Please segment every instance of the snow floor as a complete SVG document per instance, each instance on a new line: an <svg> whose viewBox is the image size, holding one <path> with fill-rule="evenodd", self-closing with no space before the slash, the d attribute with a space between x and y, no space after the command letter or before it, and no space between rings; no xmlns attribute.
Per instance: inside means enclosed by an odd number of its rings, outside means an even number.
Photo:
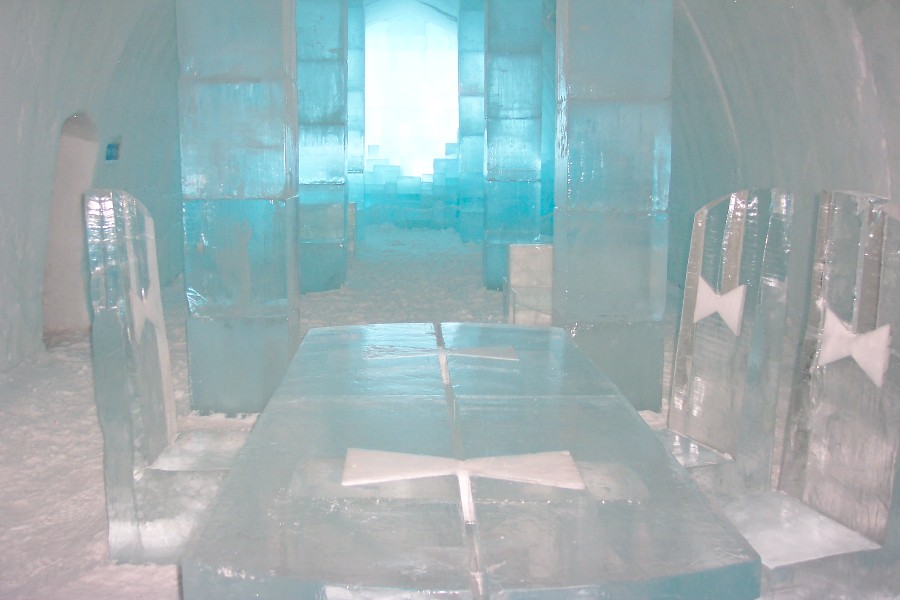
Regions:
<svg viewBox="0 0 900 600"><path fill-rule="evenodd" d="M180 596L177 566L117 565L109 562L102 462L103 444L93 398L89 335L85 332L69 332L48 336L46 350L0 378L0 600L127 599L177 600ZM502 293L485 290L481 282L481 246L461 243L455 231L397 229L389 225L369 228L349 266L347 283L340 290L302 295L302 326L306 329L320 326L391 322L454 321L503 322ZM190 413L185 338L186 308L180 279L165 289L164 301L180 428L225 427L249 431L254 418L201 417ZM878 571L868 574L870 592L860 592L842 571L838 576L817 575L783 586L767 598L900 598L900 588L871 581L896 579ZM890 565L885 573L898 571Z"/></svg>

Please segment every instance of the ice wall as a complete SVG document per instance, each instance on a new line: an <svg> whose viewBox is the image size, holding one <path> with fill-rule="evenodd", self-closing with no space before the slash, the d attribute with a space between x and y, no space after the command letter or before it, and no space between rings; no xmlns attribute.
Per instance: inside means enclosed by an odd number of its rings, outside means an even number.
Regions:
<svg viewBox="0 0 900 600"><path fill-rule="evenodd" d="M554 230L554 322L571 330L577 342L621 388L637 408L660 407L663 342L662 323L666 291L667 228L671 140L671 109L672 3L668 0L645 0L623 3L612 0L559 0L557 10L557 48L558 92L556 178Z"/></svg>
<svg viewBox="0 0 900 600"><path fill-rule="evenodd" d="M51 211L51 198L62 125L75 112L94 120L101 152L112 138L121 137L123 151L118 161L107 163L99 155L92 185L125 188L147 199L147 206L157 220L161 278L170 282L181 270L177 110L174 86L177 69L175 50L174 8L170 0L151 0L139 3L107 3L84 0L52 0L37 3L24 0L8 0L0 10L0 80L0 109L4 116L0 121L0 176L5 184L0 189L0 317L0 371L5 371L42 348L42 290Z"/></svg>
<svg viewBox="0 0 900 600"><path fill-rule="evenodd" d="M298 308L299 296L296 238L297 206L297 102L294 0L268 0L250 5L240 1L178 0L178 50L181 68L179 88L184 206L185 289L189 308L187 327L192 407L199 411L248 412L261 410L279 381L299 338Z"/></svg>
<svg viewBox="0 0 900 600"><path fill-rule="evenodd" d="M366 155L365 132L365 48L366 30L364 0L348 0L348 12L347 41L348 45L347 72L348 113L347 172L348 208L360 209L364 206L365 186L365 159ZM352 237L355 233L354 224L348 217L348 234L352 242ZM347 249L352 252L352 247Z"/></svg>
<svg viewBox="0 0 900 600"><path fill-rule="evenodd" d="M347 208L348 136L348 0L296 0L296 32L298 104L299 108L298 175L298 195L300 287L304 293L339 288L346 278L347 244L346 212ZM355 168L359 167L358 157L359 147L354 147ZM354 35L358 46L358 30ZM353 110L359 110L358 101ZM357 47L354 57L359 58Z"/></svg>

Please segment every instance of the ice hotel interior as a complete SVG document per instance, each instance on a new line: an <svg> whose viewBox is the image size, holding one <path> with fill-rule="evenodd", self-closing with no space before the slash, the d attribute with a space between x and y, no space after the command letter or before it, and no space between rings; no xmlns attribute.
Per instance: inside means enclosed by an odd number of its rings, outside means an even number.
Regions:
<svg viewBox="0 0 900 600"><path fill-rule="evenodd" d="M497 599L900 598L900 87L900 2L882 0L4 0L0 2L0 469L0 598L105 598Z"/></svg>

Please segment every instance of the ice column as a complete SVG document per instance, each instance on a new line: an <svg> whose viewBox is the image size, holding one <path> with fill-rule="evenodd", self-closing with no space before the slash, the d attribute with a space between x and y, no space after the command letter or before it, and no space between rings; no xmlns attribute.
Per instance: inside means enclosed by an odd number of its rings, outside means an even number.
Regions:
<svg viewBox="0 0 900 600"><path fill-rule="evenodd" d="M250 4L237 0L179 0L177 4L178 44L180 68L179 91L185 242L185 285L189 311L187 334L193 409L214 412L249 412L262 410L279 381L298 341L298 291L295 241L297 120L294 39L294 0L262 0Z"/></svg>
<svg viewBox="0 0 900 600"><path fill-rule="evenodd" d="M900 383L900 335L896 329L900 323L900 212L897 205L865 194L825 192L820 207L811 303L803 355L804 361L787 416L787 437L779 487L822 513L876 542L896 548L900 542L900 502L897 490L900 406L896 400Z"/></svg>
<svg viewBox="0 0 900 600"><path fill-rule="evenodd" d="M348 0L297 0L297 75L299 110L299 255L301 292L313 292L339 288L346 278L347 234L348 96Z"/></svg>
<svg viewBox="0 0 900 600"><path fill-rule="evenodd" d="M483 235L485 182L484 175L485 133L485 44L485 0L460 0L458 26L459 124L458 150L459 164L459 230L463 241L481 241Z"/></svg>
<svg viewBox="0 0 900 600"><path fill-rule="evenodd" d="M638 409L660 409L663 342L662 318L665 304L668 200L670 165L670 101L673 18L671 0L559 0L557 7L557 43L558 97L554 233L554 323L572 330L576 343L602 367Z"/></svg>
<svg viewBox="0 0 900 600"><path fill-rule="evenodd" d="M366 151L365 144L365 13L363 0L348 0L348 67L347 71L348 105L347 181L348 197L348 239L350 244L348 249L352 254L354 241L356 234L356 211L364 208L365 164Z"/></svg>
<svg viewBox="0 0 900 600"><path fill-rule="evenodd" d="M486 287L501 290L507 269L508 244L513 243L534 242L540 233L541 182L543 42L542 25L543 0L485 0L485 103L486 133L484 245L484 280Z"/></svg>

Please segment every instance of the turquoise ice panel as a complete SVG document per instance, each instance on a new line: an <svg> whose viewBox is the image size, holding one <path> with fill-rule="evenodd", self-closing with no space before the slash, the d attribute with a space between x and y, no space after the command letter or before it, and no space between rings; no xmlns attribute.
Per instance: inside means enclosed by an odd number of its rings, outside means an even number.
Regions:
<svg viewBox="0 0 900 600"><path fill-rule="evenodd" d="M301 127L305 124L341 124L347 122L347 85L348 81L347 64L341 61L328 60L318 61L298 61L297 66L297 75L299 118Z"/></svg>
<svg viewBox="0 0 900 600"><path fill-rule="evenodd" d="M560 54L564 61L559 67L564 76L562 83L570 100L597 99L611 100L622 99L664 99L670 97L673 36L673 2L669 0L631 0L627 2L616 0L559 0L557 8L558 45L565 50Z"/></svg>
<svg viewBox="0 0 900 600"><path fill-rule="evenodd" d="M531 182L540 180L541 170L541 119L488 119L486 125L486 177L490 180Z"/></svg>
<svg viewBox="0 0 900 600"><path fill-rule="evenodd" d="M543 75L541 53L531 54L487 54L485 62L485 110L487 119L540 119L542 112L542 79Z"/></svg>
<svg viewBox="0 0 900 600"><path fill-rule="evenodd" d="M230 79L255 78L276 79L293 77L294 47L293 11L296 0L262 0L250 3L239 0L180 0L175 3L177 24L177 44L181 74L193 77L218 77Z"/></svg>
<svg viewBox="0 0 900 600"><path fill-rule="evenodd" d="M483 95L485 87L485 82L484 78L485 70L485 56L483 51L460 51L458 64L459 92L462 95Z"/></svg>
<svg viewBox="0 0 900 600"><path fill-rule="evenodd" d="M347 0L297 0L296 14L297 56L298 61L313 60L329 60L342 61L346 60L347 44Z"/></svg>
<svg viewBox="0 0 900 600"><path fill-rule="evenodd" d="M293 269L292 264L295 209L293 199L285 200L256 199L252 200L200 200L184 202L183 209L185 240L185 288L190 313L195 316L227 316L288 315L296 303L296 293L291 283L297 280L289 274Z"/></svg>
<svg viewBox="0 0 900 600"><path fill-rule="evenodd" d="M512 53L540 53L542 40L542 0L485 0L485 50L489 53L497 52Z"/></svg>
<svg viewBox="0 0 900 600"><path fill-rule="evenodd" d="M329 183L341 183L345 181L347 148L347 132L346 123L318 125L305 124L300 128L298 146L299 165L298 170L298 181L301 185L306 184Z"/></svg>
<svg viewBox="0 0 900 600"><path fill-rule="evenodd" d="M347 243L345 239L339 240L300 240L298 244L299 250L300 288L301 293L326 291L340 288L346 280L347 274Z"/></svg>
<svg viewBox="0 0 900 600"><path fill-rule="evenodd" d="M186 198L220 199L224 198L283 197L292 193L295 131L297 119L293 105L296 93L292 79L225 81L217 79L206 80L182 77L178 84L181 144L182 192Z"/></svg>
<svg viewBox="0 0 900 600"><path fill-rule="evenodd" d="M485 15L484 8L485 0L460 0L458 22L458 44L459 52L477 52L483 55L484 49Z"/></svg>
<svg viewBox="0 0 900 600"><path fill-rule="evenodd" d="M346 203L327 203L305 204L301 203L298 207L298 240L303 241L344 241L347 236L347 216Z"/></svg>
<svg viewBox="0 0 900 600"><path fill-rule="evenodd" d="M459 98L459 136L484 136L485 126L484 97L480 95L466 95Z"/></svg>
<svg viewBox="0 0 900 600"><path fill-rule="evenodd" d="M671 109L669 101L653 102L589 102L569 100L562 122L568 143L557 158L556 179L567 185L563 192L557 194L557 205L562 208L577 210L667 210L671 164ZM567 177L572 173L579 173L578 178Z"/></svg>
<svg viewBox="0 0 900 600"><path fill-rule="evenodd" d="M539 232L541 181L495 181L487 180L485 191L485 225L486 233L490 239L512 242L532 242Z"/></svg>

